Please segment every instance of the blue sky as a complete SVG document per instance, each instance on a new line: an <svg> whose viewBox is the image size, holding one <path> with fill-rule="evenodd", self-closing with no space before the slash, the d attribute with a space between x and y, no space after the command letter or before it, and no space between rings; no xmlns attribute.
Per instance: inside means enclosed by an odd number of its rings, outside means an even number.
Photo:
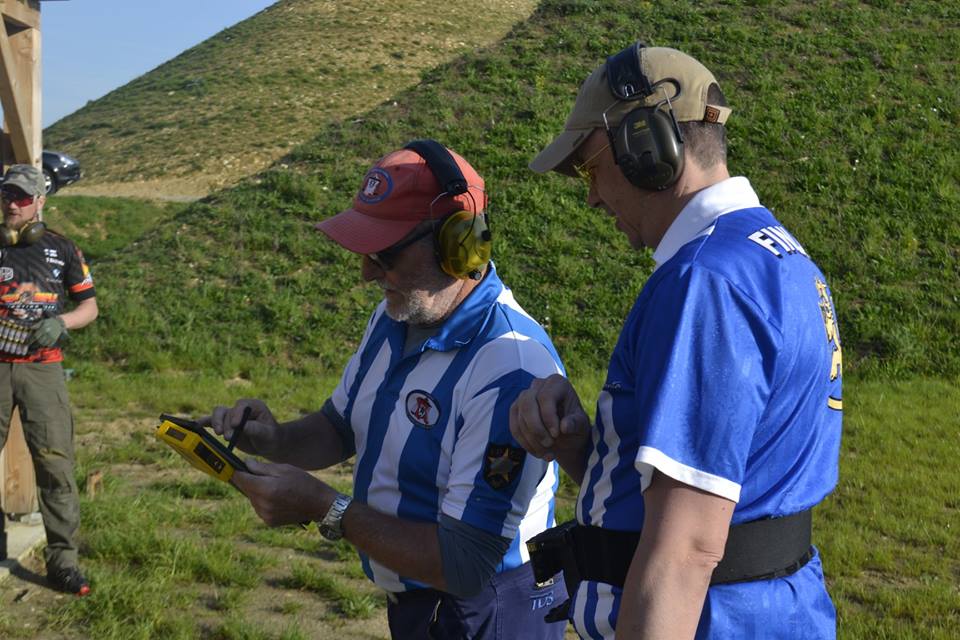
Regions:
<svg viewBox="0 0 960 640"><path fill-rule="evenodd" d="M145 73L222 30L251 16L275 2L271 0L61 0L41 2L42 70L42 126L46 127L83 106Z"/></svg>

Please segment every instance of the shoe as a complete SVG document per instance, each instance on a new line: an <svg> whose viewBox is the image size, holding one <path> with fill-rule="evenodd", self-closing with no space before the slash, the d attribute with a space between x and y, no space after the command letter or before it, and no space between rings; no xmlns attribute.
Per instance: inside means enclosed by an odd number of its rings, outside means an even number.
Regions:
<svg viewBox="0 0 960 640"><path fill-rule="evenodd" d="M77 567L68 567L68 568L57 570L47 576L48 582L57 590L67 593L71 593L79 597L87 596L91 590L88 581L81 573Z"/></svg>

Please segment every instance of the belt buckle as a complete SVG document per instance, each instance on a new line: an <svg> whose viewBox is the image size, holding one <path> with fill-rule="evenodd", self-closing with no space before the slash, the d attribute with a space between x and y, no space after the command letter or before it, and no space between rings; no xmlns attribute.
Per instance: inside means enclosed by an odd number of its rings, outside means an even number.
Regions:
<svg viewBox="0 0 960 640"><path fill-rule="evenodd" d="M537 589L542 589L555 584L555 577L551 577L544 581L540 582L534 581L534 587Z"/></svg>

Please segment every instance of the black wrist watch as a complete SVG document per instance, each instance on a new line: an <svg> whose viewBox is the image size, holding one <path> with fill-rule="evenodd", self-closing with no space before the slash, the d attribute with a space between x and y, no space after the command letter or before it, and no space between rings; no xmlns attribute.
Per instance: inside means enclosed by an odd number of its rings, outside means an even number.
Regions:
<svg viewBox="0 0 960 640"><path fill-rule="evenodd" d="M351 497L344 494L337 494L337 495L323 519L318 524L318 529L321 535L328 540L335 541L340 539L343 535L341 524L344 513L352 501Z"/></svg>

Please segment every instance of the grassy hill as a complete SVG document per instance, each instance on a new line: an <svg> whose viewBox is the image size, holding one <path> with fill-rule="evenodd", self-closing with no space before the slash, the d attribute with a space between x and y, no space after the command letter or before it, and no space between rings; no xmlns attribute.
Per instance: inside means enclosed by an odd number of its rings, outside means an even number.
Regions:
<svg viewBox="0 0 960 640"><path fill-rule="evenodd" d="M325 124L355 116L418 81L421 72L502 36L513 24L526 18L535 6L535 0L480 0L470 3L469 17L459 4L432 0L380 0L375 6L356 0L281 0L260 13L220 33L45 129L45 146L69 152L81 159L86 177L69 192L118 195L202 196L262 169L315 134Z"/></svg>
<svg viewBox="0 0 960 640"><path fill-rule="evenodd" d="M582 185L556 176L539 177L525 169L529 158L561 128L581 78L608 54L638 38L691 51L715 70L735 110L729 125L732 172L749 176L764 202L785 222L825 271L833 288L844 344L846 371L868 375L960 375L958 291L960 287L958 200L958 89L947 80L955 75L960 30L946 28L957 11L937 2L812 5L737 3L695 10L688 2L644 2L544 1L533 16L495 45L474 51L425 74L420 84L369 110L323 126L272 168L242 184L186 208L124 248L104 254L94 267L105 315L74 342L74 355L82 362L106 363L123 372L216 369L226 380L267 366L336 373L349 353L378 294L360 282L357 259L314 234L311 224L348 206L364 169L385 151L416 137L435 136L471 159L489 183L498 268L530 312L547 325L574 373L602 372L620 322L652 266L648 253L631 253L609 220L584 206ZM145 335L157 348L143 349Z"/></svg>

